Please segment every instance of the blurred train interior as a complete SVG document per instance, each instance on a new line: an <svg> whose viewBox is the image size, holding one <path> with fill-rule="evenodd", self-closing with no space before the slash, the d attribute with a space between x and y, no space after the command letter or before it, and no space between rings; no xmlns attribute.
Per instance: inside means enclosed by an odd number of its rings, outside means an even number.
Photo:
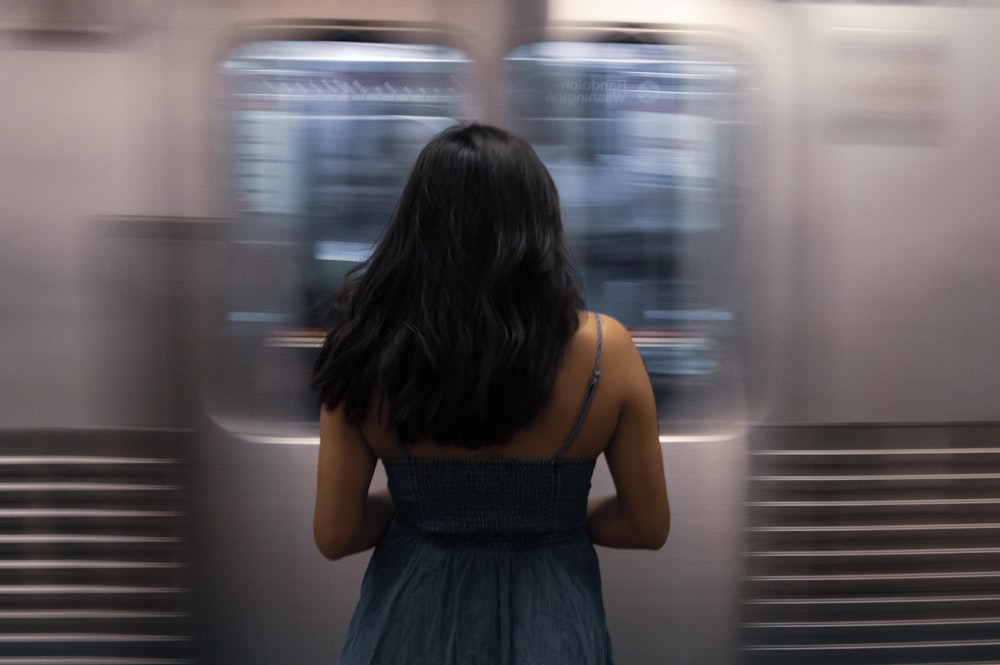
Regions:
<svg viewBox="0 0 1000 665"><path fill-rule="evenodd" d="M1000 663L1000 146L1000 3L996 0L842 1L759 0L337 1L39 0L0 5L0 665L333 664L354 605L368 555L328 563L313 546L311 523L319 405L307 386L312 359L337 310L331 296L348 270L370 254L418 151L431 136L457 122L477 120L505 126L530 139L559 187L566 229L591 309L617 317L631 329L655 389L674 527L661 552L599 551L615 660L626 664L789 665L983 665ZM608 469L599 464L593 492L612 490Z"/></svg>

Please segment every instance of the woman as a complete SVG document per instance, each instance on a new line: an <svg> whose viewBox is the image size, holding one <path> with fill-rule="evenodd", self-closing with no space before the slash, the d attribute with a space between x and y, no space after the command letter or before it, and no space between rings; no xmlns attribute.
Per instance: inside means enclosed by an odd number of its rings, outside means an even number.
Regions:
<svg viewBox="0 0 1000 665"><path fill-rule="evenodd" d="M563 235L557 191L544 166L527 142L492 126L472 125L447 130L429 143L420 154L387 229L369 260L351 277L344 293L345 319L329 333L316 364L313 383L323 401L314 530L318 549L332 560L375 546L340 660L341 664L400 663L429 665L611 663L595 545L658 549L669 530L669 513L653 395L645 369L627 330L613 319L586 312ZM617 491L613 496L587 501L595 459L604 453ZM388 478L389 494L368 492L376 461L382 460Z"/></svg>

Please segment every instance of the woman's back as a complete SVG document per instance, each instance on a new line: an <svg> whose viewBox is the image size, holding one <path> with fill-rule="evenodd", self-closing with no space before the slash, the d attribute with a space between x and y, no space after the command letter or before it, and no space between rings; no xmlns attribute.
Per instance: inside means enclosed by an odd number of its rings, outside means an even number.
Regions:
<svg viewBox="0 0 1000 665"><path fill-rule="evenodd" d="M602 314L600 380L565 457L570 459L593 460L604 453L617 493L603 502L594 501L587 529L596 544L627 548L659 548L667 537L670 520L654 398L646 370L628 330L617 321ZM372 408L360 431L369 449L384 462L402 457L460 459L504 458L509 459L553 459L573 429L586 395L597 355L598 337L597 317L581 311L579 327L566 346L548 404L505 445L480 448L445 446L426 440L402 447L393 432L378 420L379 408Z"/></svg>
<svg viewBox="0 0 1000 665"><path fill-rule="evenodd" d="M318 548L333 560L375 546L341 663L594 663L611 662L594 545L658 549L666 538L669 516L654 400L645 368L627 330L611 318L586 313L563 234L557 192L543 164L527 143L499 129L473 125L443 132L422 151L382 240L344 291L344 320L327 335L312 381L323 399L314 530ZM617 490L613 497L589 498L591 473L603 453ZM392 496L369 490L377 461L385 465Z"/></svg>
<svg viewBox="0 0 1000 665"><path fill-rule="evenodd" d="M407 448L399 447L403 455L384 461L398 521L418 534L443 539L448 543L491 543L495 546L516 548L550 544L582 530L586 523L586 503L596 454L580 457L573 449L591 410L600 380L603 350L603 328L600 317L594 316L590 326L583 324L582 330L596 329L596 350L590 350L589 374L579 384L585 391L579 399L568 430L558 426L561 444L555 449L540 437L554 426L547 420L561 417L562 413L542 414L531 436L520 437L513 443L529 454L510 454L507 445L456 456L453 451L466 449L428 444L420 448L426 455L414 456ZM567 378L577 379L575 368L578 358L567 358Z"/></svg>

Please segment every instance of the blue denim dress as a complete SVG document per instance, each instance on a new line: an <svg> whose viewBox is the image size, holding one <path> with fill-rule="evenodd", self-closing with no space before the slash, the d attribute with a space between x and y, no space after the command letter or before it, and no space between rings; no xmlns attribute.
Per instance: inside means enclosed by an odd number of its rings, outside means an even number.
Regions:
<svg viewBox="0 0 1000 665"><path fill-rule="evenodd" d="M573 429L556 458L548 460L504 459L445 460L408 458L384 462L396 514L372 556L362 584L361 594L339 661L343 665L609 665L612 660L602 598L600 574L596 552L585 530L588 493L595 460L568 460L565 455L587 413L599 377L601 346L600 320L598 316L598 352L588 394Z"/></svg>

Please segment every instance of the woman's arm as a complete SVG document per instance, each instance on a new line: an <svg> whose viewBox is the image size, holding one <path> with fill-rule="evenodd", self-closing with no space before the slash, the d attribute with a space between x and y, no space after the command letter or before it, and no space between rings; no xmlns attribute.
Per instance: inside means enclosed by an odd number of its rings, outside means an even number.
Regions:
<svg viewBox="0 0 1000 665"><path fill-rule="evenodd" d="M602 383L606 375L609 380L600 385L621 394L621 406L614 434L604 452L616 491L615 496L590 500L587 528L593 543L610 547L659 549L665 543L670 527L670 514L659 437L659 427L653 393L645 367L627 329L613 319L602 317L605 324L605 346L608 371L602 373Z"/></svg>
<svg viewBox="0 0 1000 665"><path fill-rule="evenodd" d="M373 547L382 537L393 515L393 506L387 492L368 493L377 458L368 446L358 426L350 425L344 420L342 405L335 410L322 409L320 421L320 443L316 500L314 515L314 537L318 548L327 558L336 559Z"/></svg>

